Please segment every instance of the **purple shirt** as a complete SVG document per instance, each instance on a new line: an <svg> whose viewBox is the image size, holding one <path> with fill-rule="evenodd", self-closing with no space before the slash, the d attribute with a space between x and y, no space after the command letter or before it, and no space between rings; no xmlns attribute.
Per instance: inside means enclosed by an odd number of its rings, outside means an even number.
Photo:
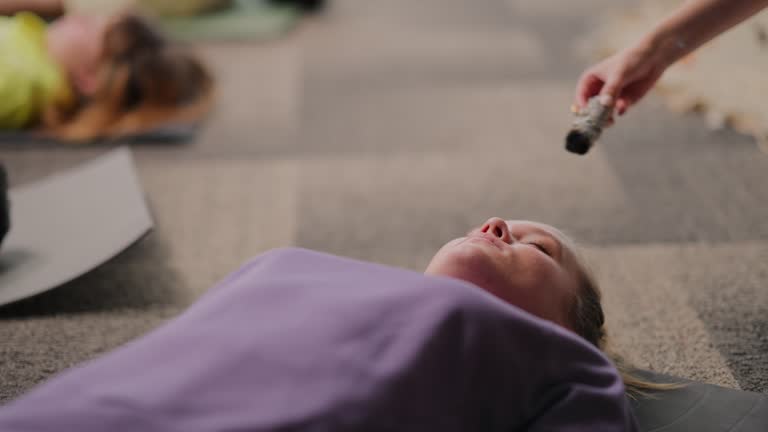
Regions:
<svg viewBox="0 0 768 432"><path fill-rule="evenodd" d="M228 277L177 318L145 336L95 360L65 372L0 409L0 432L99 431L365 431L608 431L636 430L620 377L611 363L600 351L568 331L507 304L468 283L297 249L280 249L263 254Z"/></svg>

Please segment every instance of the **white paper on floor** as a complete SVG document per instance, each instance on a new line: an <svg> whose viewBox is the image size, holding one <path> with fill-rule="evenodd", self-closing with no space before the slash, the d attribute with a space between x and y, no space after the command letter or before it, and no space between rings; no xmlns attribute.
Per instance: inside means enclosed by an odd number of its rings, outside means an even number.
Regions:
<svg viewBox="0 0 768 432"><path fill-rule="evenodd" d="M24 185L10 189L11 213L11 229L0 250L0 306L53 289L92 270L115 256L138 240L152 228L153 224L136 174L130 150L119 149L65 172L53 175L31 184Z"/></svg>

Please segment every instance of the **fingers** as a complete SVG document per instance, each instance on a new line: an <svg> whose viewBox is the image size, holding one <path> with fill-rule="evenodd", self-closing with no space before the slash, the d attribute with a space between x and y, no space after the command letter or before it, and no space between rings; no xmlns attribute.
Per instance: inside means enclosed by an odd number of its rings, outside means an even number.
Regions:
<svg viewBox="0 0 768 432"><path fill-rule="evenodd" d="M622 84L623 80L616 74L608 80L604 80L593 72L587 72L582 77L577 85L576 100L576 106L582 108L587 104L588 100L595 96L600 96L600 103L605 106L612 107L617 101L616 97L621 93Z"/></svg>
<svg viewBox="0 0 768 432"><path fill-rule="evenodd" d="M580 78L577 87L575 102L578 107L582 107L586 106L588 100L592 97L600 93L604 83L602 79L592 72L587 72Z"/></svg>
<svg viewBox="0 0 768 432"><path fill-rule="evenodd" d="M631 105L631 101L627 98L624 95L617 100L615 107L619 116L623 116Z"/></svg>
<svg viewBox="0 0 768 432"><path fill-rule="evenodd" d="M625 115L628 109L644 97L663 73L664 67L656 66L645 50L637 48L631 48L618 53L613 56L590 68L582 75L577 86L576 103L579 107L583 108L591 97L600 96L599 102L606 107L611 108L611 114ZM614 122L612 117L610 123Z"/></svg>
<svg viewBox="0 0 768 432"><path fill-rule="evenodd" d="M659 73L655 73L634 82L623 90L621 97L624 101L622 105L624 109L618 109L621 116L630 106L635 104L643 98L654 86L661 74Z"/></svg>

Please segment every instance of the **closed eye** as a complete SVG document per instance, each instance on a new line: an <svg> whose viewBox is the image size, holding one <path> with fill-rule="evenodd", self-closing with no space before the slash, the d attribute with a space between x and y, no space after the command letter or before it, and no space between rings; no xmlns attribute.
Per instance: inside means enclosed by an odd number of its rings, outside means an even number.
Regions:
<svg viewBox="0 0 768 432"><path fill-rule="evenodd" d="M552 256L550 252L545 248L541 245L536 243L528 243L529 245L534 247L538 249L545 254L551 257Z"/></svg>

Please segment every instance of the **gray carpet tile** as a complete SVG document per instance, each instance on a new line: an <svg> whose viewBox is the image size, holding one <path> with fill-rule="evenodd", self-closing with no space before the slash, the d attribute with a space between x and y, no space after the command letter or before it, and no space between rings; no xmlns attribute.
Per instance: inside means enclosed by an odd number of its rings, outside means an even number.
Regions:
<svg viewBox="0 0 768 432"><path fill-rule="evenodd" d="M558 0L501 0L507 6L509 13L515 16L521 16L537 22L550 22L557 19L575 19L577 18L586 23L590 23L596 12L599 13L614 12L618 10L642 3L642 0L580 0L577 6L579 10L574 10L576 5ZM591 13L589 17L585 16L587 13Z"/></svg>
<svg viewBox="0 0 768 432"><path fill-rule="evenodd" d="M252 257L270 249L292 244L297 220L297 164L292 162L219 159L200 159L182 160L143 155L138 158L140 178L147 191L149 204L157 225L155 231L167 248L169 265L181 275L186 300L192 300Z"/></svg>
<svg viewBox="0 0 768 432"><path fill-rule="evenodd" d="M761 153L752 140L731 132L715 133L708 131L700 118L664 115L665 111L654 100L649 100L613 130L606 134L601 147L627 195L627 199L635 220L627 225L639 228L613 233L613 240L619 242L672 241L698 241L721 242L768 238L768 188L763 187L768 169L768 155ZM642 226L653 226L649 231Z"/></svg>
<svg viewBox="0 0 768 432"><path fill-rule="evenodd" d="M180 307L170 306L153 306L139 309L106 310L77 313L57 313L49 315L35 315L12 317L3 316L0 322L0 356L3 360L0 376L0 403L11 399L41 383L53 375L113 349L153 329L181 311Z"/></svg>
<svg viewBox="0 0 768 432"><path fill-rule="evenodd" d="M586 254L599 282L603 294L609 340L613 350L623 355L631 364L672 375L733 387L740 384L708 326L708 317L700 314L692 299L697 287L688 284L688 275L695 271L710 276L716 269L700 267L686 259L695 248L691 246L668 244L648 244L625 246L589 247Z"/></svg>
<svg viewBox="0 0 768 432"><path fill-rule="evenodd" d="M592 55L602 47L595 47L592 35L595 30L596 21L641 3L637 0L581 0L577 3L558 0L504 0L512 20L511 25L520 30L536 34L547 54L547 77L552 78L556 77L566 80L573 80L592 62Z"/></svg>
<svg viewBox="0 0 768 432"><path fill-rule="evenodd" d="M330 2L330 7L326 16L328 20L351 21L358 21L370 26L380 26L394 30L405 28L424 28L449 27L457 29L468 28L486 28L499 26L503 27L509 25L508 16L509 11L503 0L475 0L471 2L463 0L391 0L387 1L369 0L342 0Z"/></svg>
<svg viewBox="0 0 768 432"><path fill-rule="evenodd" d="M512 158L524 152L539 154L556 154L562 158L564 136L570 124L571 87L558 82L530 81L474 85L453 85L447 88L430 87L415 89L394 89L358 94L314 95L309 88L302 116L302 129L299 144L306 152L323 153L369 154L416 153L427 151L446 154L456 151L483 153L490 152L505 152Z"/></svg>
<svg viewBox="0 0 768 432"><path fill-rule="evenodd" d="M741 387L748 390L761 391L768 389L768 242L732 243L716 246L702 245L687 251L682 264L687 270L684 281L689 290L691 303L710 332L712 340L726 359Z"/></svg>
<svg viewBox="0 0 768 432"><path fill-rule="evenodd" d="M217 103L214 111L193 143L182 148L156 146L146 149L173 153L197 153L204 156L255 154L274 152L291 145L297 132L301 93L301 51L298 34L285 39L267 44L229 44L221 43L204 45L198 49L211 67L217 83Z"/></svg>
<svg viewBox="0 0 768 432"><path fill-rule="evenodd" d="M427 86L467 85L473 83L503 82L515 79L533 78L549 71L549 55L537 34L513 27L486 29L481 28L459 31L452 29L408 30L396 31L368 27L363 23L340 23L331 30L315 25L308 29L304 46L306 61L304 71L308 99L323 95L356 94L379 90L407 88L412 89Z"/></svg>
<svg viewBox="0 0 768 432"><path fill-rule="evenodd" d="M322 160L306 164L301 173L299 211L302 217L312 221L311 225L299 224L297 240L302 245L340 253L351 251L362 258L374 257L378 249L435 249L446 241L480 224L491 216L544 221L559 227L581 238L598 235L601 231L601 221L605 215L621 215L624 211L623 196L609 168L599 157L574 160L563 151L549 152L505 152L472 153L417 153L392 157L347 158L332 161Z"/></svg>
<svg viewBox="0 0 768 432"><path fill-rule="evenodd" d="M768 371L768 319L768 242L726 243L724 244L658 244L589 248L589 253L602 285L611 336L617 348L637 365L670 374L756 391L766 391Z"/></svg>

